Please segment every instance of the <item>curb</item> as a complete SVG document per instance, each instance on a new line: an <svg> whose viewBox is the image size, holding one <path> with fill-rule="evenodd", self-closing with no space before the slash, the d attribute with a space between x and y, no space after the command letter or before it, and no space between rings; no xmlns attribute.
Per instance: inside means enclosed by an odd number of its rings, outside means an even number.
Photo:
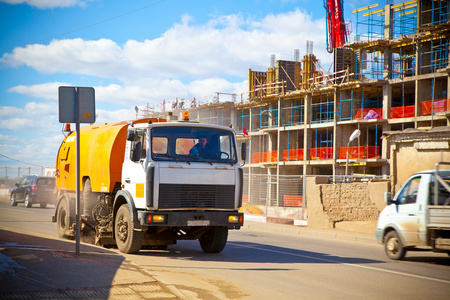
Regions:
<svg viewBox="0 0 450 300"><path fill-rule="evenodd" d="M294 225L290 225L273 223L267 223L263 221L249 220L245 220L244 224L243 229L248 229L268 232L277 234L296 235L300 235L305 236L339 240L365 243L372 244L378 244L375 235L348 232L340 231L326 230L303 227L298 227Z"/></svg>

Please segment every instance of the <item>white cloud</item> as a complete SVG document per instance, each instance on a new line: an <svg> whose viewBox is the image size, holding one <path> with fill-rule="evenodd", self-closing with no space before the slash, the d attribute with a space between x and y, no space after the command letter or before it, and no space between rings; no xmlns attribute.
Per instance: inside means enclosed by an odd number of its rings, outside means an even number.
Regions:
<svg viewBox="0 0 450 300"><path fill-rule="evenodd" d="M94 41L88 41L78 38L74 39L54 40L47 45L35 44L16 48L10 53L5 53L0 60L1 64L11 67L27 66L43 74L68 73L79 74L117 79L123 82L146 78L146 80L184 78L205 78L213 76L234 76L245 77L249 66L269 61L270 54L292 52L296 49L305 49L307 39L315 42L317 56L325 61L331 61L331 56L326 54L324 41L325 31L324 19L314 20L304 11L298 9L288 13L268 16L258 21L252 20L244 20L241 15L230 15L217 18L204 25L191 25L189 16L183 16L181 22L175 25L158 38L143 41L129 40L122 46L109 39L101 39Z"/></svg>
<svg viewBox="0 0 450 300"><path fill-rule="evenodd" d="M14 92L36 98L44 99L49 100L58 100L58 86L71 86L67 83L57 82L51 82L49 83L37 84L29 86L21 85L15 86L9 89L8 88L8 92Z"/></svg>
<svg viewBox="0 0 450 300"><path fill-rule="evenodd" d="M35 0L31 1L19 0L0 0L0 2L2 2L13 5L27 4L27 5L41 9L45 9L62 8L77 6L85 7L87 2L93 1L91 0L84 1L80 0Z"/></svg>
<svg viewBox="0 0 450 300"><path fill-rule="evenodd" d="M115 111L97 110L96 113L97 116L96 123L97 124L105 123L122 121L127 120L132 120L136 118L136 115L135 110L133 105L133 108L117 110Z"/></svg>
<svg viewBox="0 0 450 300"><path fill-rule="evenodd" d="M23 108L4 106L0 106L0 130L4 129L11 130L15 132L19 131L36 132L53 128L55 128L54 121L57 121L58 107L54 102L45 103L28 102Z"/></svg>

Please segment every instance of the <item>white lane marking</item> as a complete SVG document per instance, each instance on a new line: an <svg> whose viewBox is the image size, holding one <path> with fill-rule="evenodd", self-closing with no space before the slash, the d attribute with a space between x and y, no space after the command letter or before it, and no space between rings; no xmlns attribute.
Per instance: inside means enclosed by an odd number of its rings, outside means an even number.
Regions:
<svg viewBox="0 0 450 300"><path fill-rule="evenodd" d="M348 263L333 260L314 257L305 255L297 254L290 253L282 251L266 249L258 247L250 246L243 245L231 242L230 244L237 246L248 248L255 249L263 251L276 253L311 259L321 261L340 264L355 267L377 271L394 274L404 276L434 281L450 284L450 280L445 280L439 279L418 275L410 274L402 272L388 270L372 267L367 266Z"/></svg>

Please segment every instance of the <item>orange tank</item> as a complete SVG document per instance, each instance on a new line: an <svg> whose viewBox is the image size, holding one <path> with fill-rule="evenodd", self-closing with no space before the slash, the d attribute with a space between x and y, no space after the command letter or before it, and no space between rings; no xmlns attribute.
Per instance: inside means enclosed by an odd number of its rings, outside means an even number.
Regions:
<svg viewBox="0 0 450 300"><path fill-rule="evenodd" d="M125 152L126 136L129 122L125 121L109 123L81 127L80 132L81 137L80 144L80 179L82 183L85 178L90 178L92 191L108 193L113 191L116 184L121 182L122 165L124 161ZM57 188L61 191L76 191L76 132L71 132L63 141L58 152L56 163L56 182ZM149 118L151 119L141 119L130 121L135 124L142 123L146 123L150 120L153 122L165 122L165 119Z"/></svg>

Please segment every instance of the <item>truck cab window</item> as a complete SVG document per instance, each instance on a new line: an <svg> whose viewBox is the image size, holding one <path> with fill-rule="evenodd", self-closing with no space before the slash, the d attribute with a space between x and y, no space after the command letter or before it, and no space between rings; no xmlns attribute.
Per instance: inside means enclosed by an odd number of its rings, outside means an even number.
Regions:
<svg viewBox="0 0 450 300"><path fill-rule="evenodd" d="M145 159L146 155L147 144L146 141L146 131L142 130L138 130L136 133L136 140L132 142L131 153L131 160L135 162L139 162L141 159Z"/></svg>
<svg viewBox="0 0 450 300"><path fill-rule="evenodd" d="M416 203L416 201L419 185L421 179L420 175L419 177L412 178L402 190L398 197L397 202L399 204L409 204Z"/></svg>
<svg viewBox="0 0 450 300"><path fill-rule="evenodd" d="M151 132L152 140L152 159L156 161L176 161L206 163L237 163L236 147L233 133L231 131L215 128L198 126L198 127L191 126L187 127L181 126L168 128L164 127L158 128L153 128Z"/></svg>
<svg viewBox="0 0 450 300"><path fill-rule="evenodd" d="M167 151L168 141L166 137L153 137L152 140L152 154L167 154Z"/></svg>

